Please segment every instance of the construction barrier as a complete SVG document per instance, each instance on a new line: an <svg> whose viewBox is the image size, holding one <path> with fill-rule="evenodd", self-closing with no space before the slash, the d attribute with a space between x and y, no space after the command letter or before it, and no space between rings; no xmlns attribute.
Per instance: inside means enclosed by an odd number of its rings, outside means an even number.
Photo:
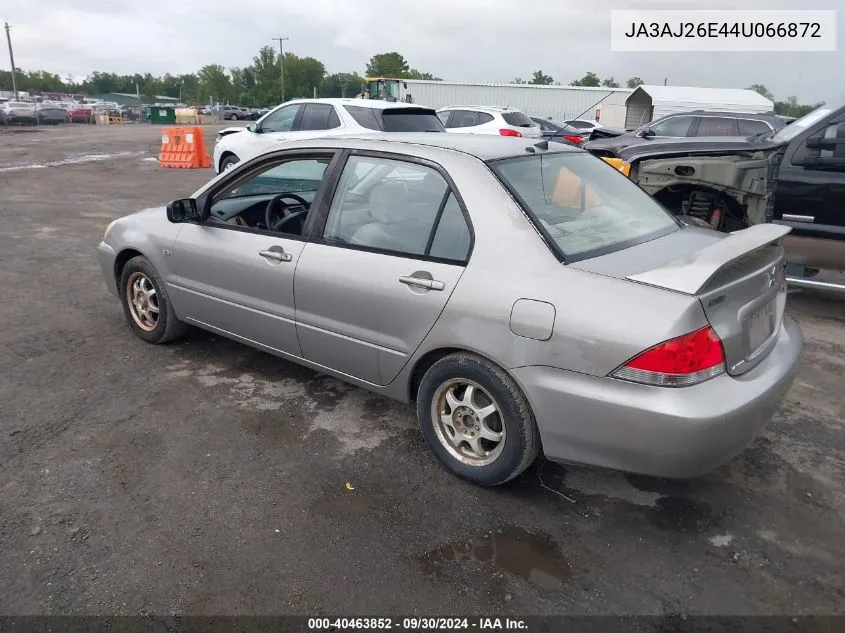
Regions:
<svg viewBox="0 0 845 633"><path fill-rule="evenodd" d="M161 148L159 158L160 165L164 167L193 169L202 168L208 168L212 166L211 158L206 152L203 131L201 127L172 127L162 129Z"/></svg>

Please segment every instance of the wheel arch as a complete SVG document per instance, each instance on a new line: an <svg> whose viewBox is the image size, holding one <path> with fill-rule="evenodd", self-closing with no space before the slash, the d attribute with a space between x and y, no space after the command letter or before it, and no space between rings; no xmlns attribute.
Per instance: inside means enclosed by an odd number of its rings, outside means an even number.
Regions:
<svg viewBox="0 0 845 633"><path fill-rule="evenodd" d="M134 248L128 247L120 251L115 258L114 269L114 280L115 286L119 296L120 292L119 285L123 270L127 262L133 258L139 256L146 257L143 253Z"/></svg>
<svg viewBox="0 0 845 633"><path fill-rule="evenodd" d="M409 403L415 403L418 391L423 377L430 367L443 358L452 354L459 353L472 354L489 362L498 367L505 373L510 375L510 372L500 363L489 356L482 353L477 350L464 347L450 346L445 347L440 347L428 351L415 361L413 368L408 375L406 396Z"/></svg>

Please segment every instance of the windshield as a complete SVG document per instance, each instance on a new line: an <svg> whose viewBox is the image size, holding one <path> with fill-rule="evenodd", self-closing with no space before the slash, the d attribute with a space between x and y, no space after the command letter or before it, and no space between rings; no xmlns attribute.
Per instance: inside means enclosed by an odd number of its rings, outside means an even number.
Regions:
<svg viewBox="0 0 845 633"><path fill-rule="evenodd" d="M788 142L832 113L834 109L832 107L823 105L800 118L787 125L779 131L773 136L772 140L778 142Z"/></svg>
<svg viewBox="0 0 845 633"><path fill-rule="evenodd" d="M571 152L530 156L491 162L490 166L549 240L566 260L582 259L629 247L662 236L679 228L677 221L637 185L601 160L586 153Z"/></svg>

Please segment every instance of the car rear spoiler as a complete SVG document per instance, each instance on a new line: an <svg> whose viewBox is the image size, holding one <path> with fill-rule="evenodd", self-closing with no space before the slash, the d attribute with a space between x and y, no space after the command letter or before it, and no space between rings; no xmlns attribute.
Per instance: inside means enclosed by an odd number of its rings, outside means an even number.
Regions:
<svg viewBox="0 0 845 633"><path fill-rule="evenodd" d="M693 252L682 258L675 260L657 268L626 277L628 280L659 287L690 295L696 295L721 268L745 254L761 247L778 242L791 231L791 227L772 224L759 224L730 234L709 246Z"/></svg>

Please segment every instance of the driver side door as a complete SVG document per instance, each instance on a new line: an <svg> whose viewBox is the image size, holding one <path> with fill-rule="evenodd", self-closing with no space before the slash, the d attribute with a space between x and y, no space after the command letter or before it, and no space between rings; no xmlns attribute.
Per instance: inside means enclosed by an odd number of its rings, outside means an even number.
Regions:
<svg viewBox="0 0 845 633"><path fill-rule="evenodd" d="M319 206L325 194L326 182L335 152L296 152L259 163L245 173L233 174L219 183L200 203L204 210L201 222L185 223L171 249L175 276L171 287L174 303L181 318L200 327L282 355L301 356L294 319L294 272L308 237L309 221L303 229L298 222L289 223L277 231L268 230L265 215L268 203L281 193L293 193L310 203L308 213ZM295 200L285 198L284 203L297 204Z"/></svg>
<svg viewBox="0 0 845 633"><path fill-rule="evenodd" d="M262 120L256 124L255 131L246 131L240 134L249 135L239 140L239 144L243 144L238 154L241 161L248 160L269 150L290 135L295 128L294 126L303 111L303 104L296 103L281 107L271 112Z"/></svg>

